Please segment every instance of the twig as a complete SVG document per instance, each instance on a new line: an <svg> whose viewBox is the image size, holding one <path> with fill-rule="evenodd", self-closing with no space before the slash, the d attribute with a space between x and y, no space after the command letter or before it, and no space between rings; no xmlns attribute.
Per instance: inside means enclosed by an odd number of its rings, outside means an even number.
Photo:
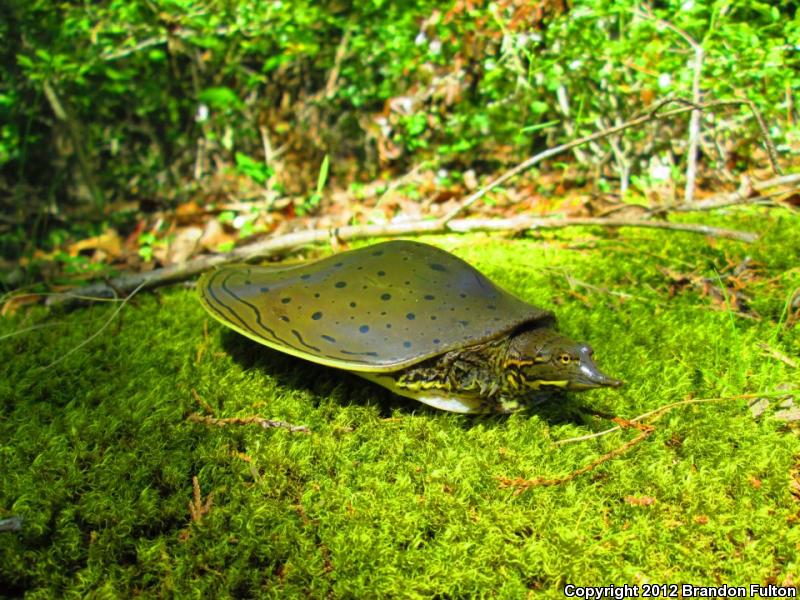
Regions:
<svg viewBox="0 0 800 600"><path fill-rule="evenodd" d="M790 186L795 187L800 181L800 174L792 174L758 182L751 182L749 188L753 191L749 194L747 188L741 188L733 192L716 195L688 205L684 204L668 208L670 212L687 212L711 210L746 203L753 203L779 195L786 192L782 191L766 194L753 197L752 192L760 192L770 188L782 186ZM652 209L649 213L659 212L661 209Z"/></svg>
<svg viewBox="0 0 800 600"><path fill-rule="evenodd" d="M101 56L102 60L111 61L116 60L150 47L158 45L167 44L170 36L179 38L183 40L187 40L195 36L199 35L197 31L187 28L181 28L170 31L169 36L165 35L147 38L131 46L110 52L103 53ZM224 27L219 27L213 33L217 35L224 36L230 34L235 29Z"/></svg>
<svg viewBox="0 0 800 600"><path fill-rule="evenodd" d="M193 500L189 502L189 511L193 522L199 523L205 515L209 513L212 506L214 493L211 491L203 502L198 476L192 476L193 492Z"/></svg>
<svg viewBox="0 0 800 600"><path fill-rule="evenodd" d="M61 362L69 356L89 343L106 329L116 317L118 313L122 310L129 300L145 286L146 282L143 281L137 286L133 290L119 305L112 313L108 320L93 334L82 342L65 353L41 369L48 369ZM108 286L113 294L116 286Z"/></svg>
<svg viewBox="0 0 800 600"><path fill-rule="evenodd" d="M658 408L629 419L629 422L634 423L638 422L652 416L659 418L668 412L680 406L703 403L726 401L784 395L793 391L783 391L752 393L724 397L704 398L699 399L689 398L662 406ZM606 430L582 436L555 441L554 445L561 445L598 438L617 431L621 429L621 426L616 426Z"/></svg>
<svg viewBox="0 0 800 600"><path fill-rule="evenodd" d="M88 190L95 205L100 207L104 206L104 197L94 178L83 144L83 136L78 122L71 116L58 96L55 89L51 83L45 79L42 84L44 93L57 120L64 124L71 140L82 179Z"/></svg>
<svg viewBox="0 0 800 600"><path fill-rule="evenodd" d="M500 481L501 487L511 487L515 488L514 495L518 495L527 489L532 487L560 485L592 470L604 463L625 453L646 439L655 432L655 428L651 426L646 426L640 425L635 428L640 429L640 434L617 448L597 458L587 465L564 476L553 478L544 478L540 477L531 479L517 478L510 479L500 476L495 478Z"/></svg>
<svg viewBox="0 0 800 600"><path fill-rule="evenodd" d="M699 399L689 398L663 406L628 420L618 418L612 419L619 424L607 430L583 436L556 441L556 445L588 440L600 437L624 428L634 428L639 429L641 433L631 440L594 460L590 463L564 476L553 478L538 477L533 479L517 478L509 478L502 476L495 477L503 488L511 487L515 488L514 495L518 495L524 491L532 487L560 485L592 470L604 463L623 454L653 434L656 430L653 423L677 407L693 404L754 398L759 397L792 394L794 390L783 390L779 392L751 393L727 397L705 398ZM639 422L652 416L651 422L644 424Z"/></svg>
<svg viewBox="0 0 800 600"><path fill-rule="evenodd" d="M482 231L496 231L509 230L513 231L549 229L555 229L578 226L628 227L660 229L693 233L751 243L758 239L758 235L751 232L725 229L696 224L676 223L663 221L614 218L595 218L587 217L565 218L541 218L520 216L503 219L465 219L453 221L448 224L448 229L455 232Z"/></svg>
<svg viewBox="0 0 800 600"><path fill-rule="evenodd" d="M310 429L304 425L294 425L284 421L268 419L258 416L219 418L193 413L186 418L193 422L224 427L229 424L234 425L238 425L259 424L263 429L278 428L286 429L292 432L310 433Z"/></svg>
<svg viewBox="0 0 800 600"><path fill-rule="evenodd" d="M329 74L325 88L325 97L329 99L333 97L337 89L339 75L343 61L347 52L352 30L348 28L344 33L339 43L335 55L334 64Z"/></svg>
<svg viewBox="0 0 800 600"><path fill-rule="evenodd" d="M687 33L670 22L656 17L651 12L634 9L633 13L643 18L653 21L677 34L692 48L694 53L692 91L692 100L694 104L699 105L701 101L701 76L704 60L704 47ZM697 153L700 137L702 109L696 109L691 112L689 127L689 137L687 155L686 181L684 193L684 203L688 205L693 203L697 168Z"/></svg>
<svg viewBox="0 0 800 600"><path fill-rule="evenodd" d="M191 392L195 400L209 415L213 415L214 411L212 407L202 398L194 388L192 388Z"/></svg>
<svg viewBox="0 0 800 600"><path fill-rule="evenodd" d="M181 263L146 272L125 274L111 280L113 287L124 292L130 289L143 287L152 288L185 280L216 266L267 257L313 243L327 243L333 238L343 241L377 237L391 237L448 232L503 231L514 231L556 229L579 226L624 227L651 228L686 232L753 243L758 236L750 232L725 229L702 225L649 220L591 218L538 218L521 216L507 219L462 219L445 222L441 220L424 220L381 224L346 226L330 229L303 230L264 240L238 248L228 253L200 257ZM106 282L99 282L79 289L81 297L107 298L114 295L112 289ZM46 302L48 306L79 303L78 297L68 293L51 295Z"/></svg>
<svg viewBox="0 0 800 600"><path fill-rule="evenodd" d="M773 348L768 344L764 342L760 342L756 344L765 354L784 363L789 366L796 369L800 366L797 362L785 354L774 348Z"/></svg>

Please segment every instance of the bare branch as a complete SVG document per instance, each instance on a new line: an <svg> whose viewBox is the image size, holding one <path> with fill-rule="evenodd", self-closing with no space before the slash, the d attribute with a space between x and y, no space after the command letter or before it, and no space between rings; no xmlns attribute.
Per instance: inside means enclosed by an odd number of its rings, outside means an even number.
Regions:
<svg viewBox="0 0 800 600"><path fill-rule="evenodd" d="M777 166L776 152L773 156L774 146L770 138L762 117L753 103L746 99L719 100L699 104L688 100L677 98L667 98L650 107L645 113L623 123L552 148L531 157L492 181L484 187L469 196L458 206L444 216L441 220L446 223L466 210L490 191L537 164L545 160L578 146L604 138L653 120L668 118L695 110L704 110L715 107L737 105L748 105L759 123L774 171L780 173ZM659 111L669 103L679 103L685 106L663 112Z"/></svg>
<svg viewBox="0 0 800 600"><path fill-rule="evenodd" d="M188 279L216 266L267 257L314 243L328 243L333 239L341 241L379 237L395 237L422 234L453 232L463 233L478 231L529 231L584 226L652 228L692 233L753 243L757 237L755 233L718 228L697 224L674 223L655 220L588 218L537 218L520 216L507 219L462 219L445 222L441 220L426 220L299 231L249 244L225 254L198 257L181 264L177 264L147 272L124 274L108 282L99 282L80 289L80 296L106 298L132 289L153 288ZM69 293L48 296L47 305L76 304L82 301Z"/></svg>

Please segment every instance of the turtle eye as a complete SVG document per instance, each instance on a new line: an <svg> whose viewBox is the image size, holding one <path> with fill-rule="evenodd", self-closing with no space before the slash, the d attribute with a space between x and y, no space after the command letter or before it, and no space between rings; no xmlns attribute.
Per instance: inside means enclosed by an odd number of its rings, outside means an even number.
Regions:
<svg viewBox="0 0 800 600"><path fill-rule="evenodd" d="M559 360L562 364L566 365L570 363L571 359L570 355L566 353L563 353L559 355Z"/></svg>

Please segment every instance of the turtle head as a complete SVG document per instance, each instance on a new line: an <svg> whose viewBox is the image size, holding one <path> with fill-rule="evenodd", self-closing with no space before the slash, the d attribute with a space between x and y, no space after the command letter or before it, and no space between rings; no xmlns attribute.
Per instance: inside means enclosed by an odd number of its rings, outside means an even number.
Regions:
<svg viewBox="0 0 800 600"><path fill-rule="evenodd" d="M589 345L575 342L548 328L539 328L521 331L512 336L505 356L504 367L510 373L515 372L521 384L527 388L555 387L572 391L586 390L604 386L619 387L623 382L603 374L596 365L592 357L593 351Z"/></svg>

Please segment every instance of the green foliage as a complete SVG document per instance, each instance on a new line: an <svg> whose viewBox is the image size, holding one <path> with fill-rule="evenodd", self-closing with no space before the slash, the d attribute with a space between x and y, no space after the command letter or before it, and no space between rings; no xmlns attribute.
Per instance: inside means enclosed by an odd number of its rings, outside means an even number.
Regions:
<svg viewBox="0 0 800 600"><path fill-rule="evenodd" d="M777 210L771 215L741 213L702 219L715 225L766 231L754 246L673 232L627 229L613 235L594 229L549 233L536 240L452 236L428 240L456 252L513 292L556 311L565 334L593 343L599 364L628 382L623 389L595 391L507 417L469 417L431 410L346 374L273 352L211 322L188 289L138 296L104 332L87 342L117 307L98 306L48 318L38 310L0 321L0 336L37 325L0 343L0 517L23 516L22 532L0 532L0 589L10 595L33 597L480 597L521 598L531 591L548 598L563 598L563 585L686 581L706 585L788 584L800 566L800 530L790 484L800 450L798 434L767 414L755 421L745 399L683 406L657 422L657 432L635 450L561 486L534 488L516 496L495 478L566 475L637 435L632 430L558 447L551 442L607 429L609 423L580 411L579 407L630 417L682 399L756 393L775 405L782 401L770 393L787 383L796 387L796 370L758 349L761 342L791 357L800 354L800 329L786 327L789 294L800 286L795 259L800 253L799 217ZM760 321L713 309L710 298L690 289L674 294L663 270L692 270L709 279L749 256L759 267L759 277L746 288ZM202 409L194 399L193 389L220 418L257 414L311 427L309 436L251 426L209 426L186 419ZM189 516L193 476L198 476L204 501L213 492L211 511L196 523Z"/></svg>
<svg viewBox="0 0 800 600"><path fill-rule="evenodd" d="M786 97L798 95L798 26L791 3L686 1L664 1L651 17L636 14L634 0L579 0L566 13L532 11L526 1L480 5L424 0L410 2L372 1L346 5L332 1L264 2L249 0L210 4L202 0L159 0L155 2L12 0L0 9L0 50L5 68L0 71L0 172L7 180L33 186L41 215L49 206L134 196L172 201L193 178L200 146L211 164L235 165L237 172L262 185L274 175L263 162L261 127L267 129L275 146L291 146L300 165L315 165L327 153L334 168L351 169L355 157L360 174L428 159L459 165L514 160L536 148L560 142L630 116L664 95L688 96L692 81L691 48L680 32L657 23L662 19L703 45L706 54L701 84L706 98L748 96L762 109L779 142L784 144L791 117ZM682 161L685 120L625 134L623 146L637 176L648 158L670 153ZM706 126L731 147L753 141L752 119L744 112L709 118ZM21 184L8 202L17 210L32 197ZM303 196L313 190L313 170L295 192ZM396 151L384 157L375 148L391 144ZM28 212L18 211L20 222L33 222ZM35 237L40 232L28 229L18 237ZM78 169L80 151L86 164Z"/></svg>

